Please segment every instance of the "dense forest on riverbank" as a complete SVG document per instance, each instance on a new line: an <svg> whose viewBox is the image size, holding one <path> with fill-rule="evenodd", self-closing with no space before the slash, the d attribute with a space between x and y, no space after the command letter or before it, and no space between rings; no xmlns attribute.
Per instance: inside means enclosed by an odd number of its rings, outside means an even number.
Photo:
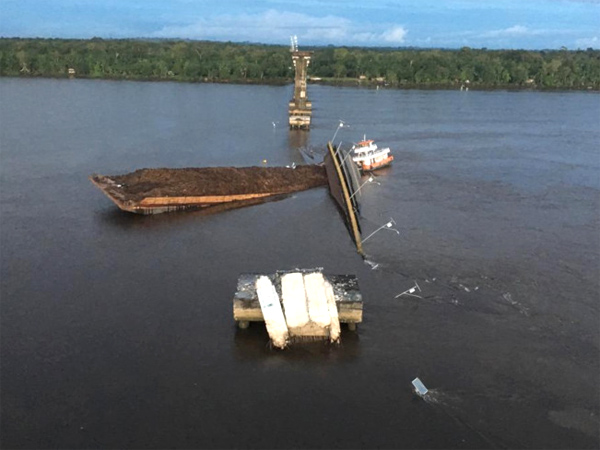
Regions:
<svg viewBox="0 0 600 450"><path fill-rule="evenodd" d="M196 81L250 83L287 83L294 77L289 50L285 46L173 40L106 40L97 38L86 40L0 38L0 76L67 77L71 68L76 77L114 79ZM391 86L422 87L447 87L458 86L468 82L471 87L593 89L600 90L600 50L547 50L543 51L475 49L445 50L435 49L330 47L302 48L314 51L308 75L326 82L349 83L384 83Z"/></svg>

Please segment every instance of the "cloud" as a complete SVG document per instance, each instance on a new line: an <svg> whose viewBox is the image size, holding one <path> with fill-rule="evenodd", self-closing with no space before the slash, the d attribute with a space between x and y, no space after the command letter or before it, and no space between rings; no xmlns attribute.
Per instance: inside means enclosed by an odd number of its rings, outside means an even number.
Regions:
<svg viewBox="0 0 600 450"><path fill-rule="evenodd" d="M508 28L488 31L481 34L481 37L518 37L536 35L542 34L544 32L541 30L533 30L521 25L515 25Z"/></svg>
<svg viewBox="0 0 600 450"><path fill-rule="evenodd" d="M257 42L266 43L287 43L290 35L298 35L301 45L325 45L329 44L344 45L396 45L404 43L408 30L397 24L380 24L376 27L363 23L356 23L347 18L331 15L320 17L302 13L282 12L271 9L266 11L254 14L226 15L219 15L202 18L187 24L165 26L153 34L154 37ZM370 29L382 30L377 32L361 31Z"/></svg>
<svg viewBox="0 0 600 450"><path fill-rule="evenodd" d="M596 48L596 49L600 48L600 39L596 36L595 36L591 38L585 38L577 39L575 42L576 47L579 48Z"/></svg>
<svg viewBox="0 0 600 450"><path fill-rule="evenodd" d="M400 26L396 26L389 30L382 33L382 37L385 42L392 43L404 43L405 39L404 39L407 33L406 29Z"/></svg>
<svg viewBox="0 0 600 450"><path fill-rule="evenodd" d="M567 47L572 48L576 38L586 33L580 29L574 28L532 28L518 24L499 29L481 30L468 29L457 31L433 33L426 38L416 37L410 40L411 45L433 47L444 47L449 48L463 46L499 49L528 48L532 49L555 48ZM591 45L597 47L600 43L594 38L578 40L579 48Z"/></svg>

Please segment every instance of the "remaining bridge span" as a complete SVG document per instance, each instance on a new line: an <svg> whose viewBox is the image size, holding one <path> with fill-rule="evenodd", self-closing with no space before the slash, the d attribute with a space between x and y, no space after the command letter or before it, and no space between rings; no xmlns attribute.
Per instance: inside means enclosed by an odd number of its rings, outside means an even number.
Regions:
<svg viewBox="0 0 600 450"><path fill-rule="evenodd" d="M289 125L291 129L304 129L308 130L310 128L312 109L312 103L308 101L307 90L307 71L313 52L307 51L298 51L297 37L293 36L292 39L291 51L292 55L292 60L295 70L294 93L293 97L289 104Z"/></svg>

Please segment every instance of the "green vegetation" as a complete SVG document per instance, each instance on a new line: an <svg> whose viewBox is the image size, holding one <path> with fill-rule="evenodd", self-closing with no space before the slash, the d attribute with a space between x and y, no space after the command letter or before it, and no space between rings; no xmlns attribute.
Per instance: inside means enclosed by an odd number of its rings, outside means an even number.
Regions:
<svg viewBox="0 0 600 450"><path fill-rule="evenodd" d="M250 83L281 83L288 82L294 77L288 47L279 46L191 41L106 40L96 38L88 40L0 38L0 76L67 77L69 68L75 69L76 77L114 79L196 81ZM352 83L385 83L391 86L410 87L456 87L468 81L471 87L490 88L526 87L572 89L600 89L600 51L591 49L574 51L561 50L555 51L495 50L465 48L458 50L386 49L317 47L312 49L314 54L309 70L310 76L323 78L325 82Z"/></svg>

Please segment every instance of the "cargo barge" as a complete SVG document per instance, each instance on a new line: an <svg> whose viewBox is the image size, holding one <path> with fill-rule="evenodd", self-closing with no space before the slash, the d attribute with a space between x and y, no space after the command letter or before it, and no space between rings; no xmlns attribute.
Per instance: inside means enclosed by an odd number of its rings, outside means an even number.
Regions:
<svg viewBox="0 0 600 450"><path fill-rule="evenodd" d="M152 214L191 209L204 209L209 208L219 210L241 207L282 198L296 192L326 185L328 179L323 165L301 165L293 167L219 167L164 169L141 169L128 174L111 176L93 175L89 179L122 210L139 214Z"/></svg>

